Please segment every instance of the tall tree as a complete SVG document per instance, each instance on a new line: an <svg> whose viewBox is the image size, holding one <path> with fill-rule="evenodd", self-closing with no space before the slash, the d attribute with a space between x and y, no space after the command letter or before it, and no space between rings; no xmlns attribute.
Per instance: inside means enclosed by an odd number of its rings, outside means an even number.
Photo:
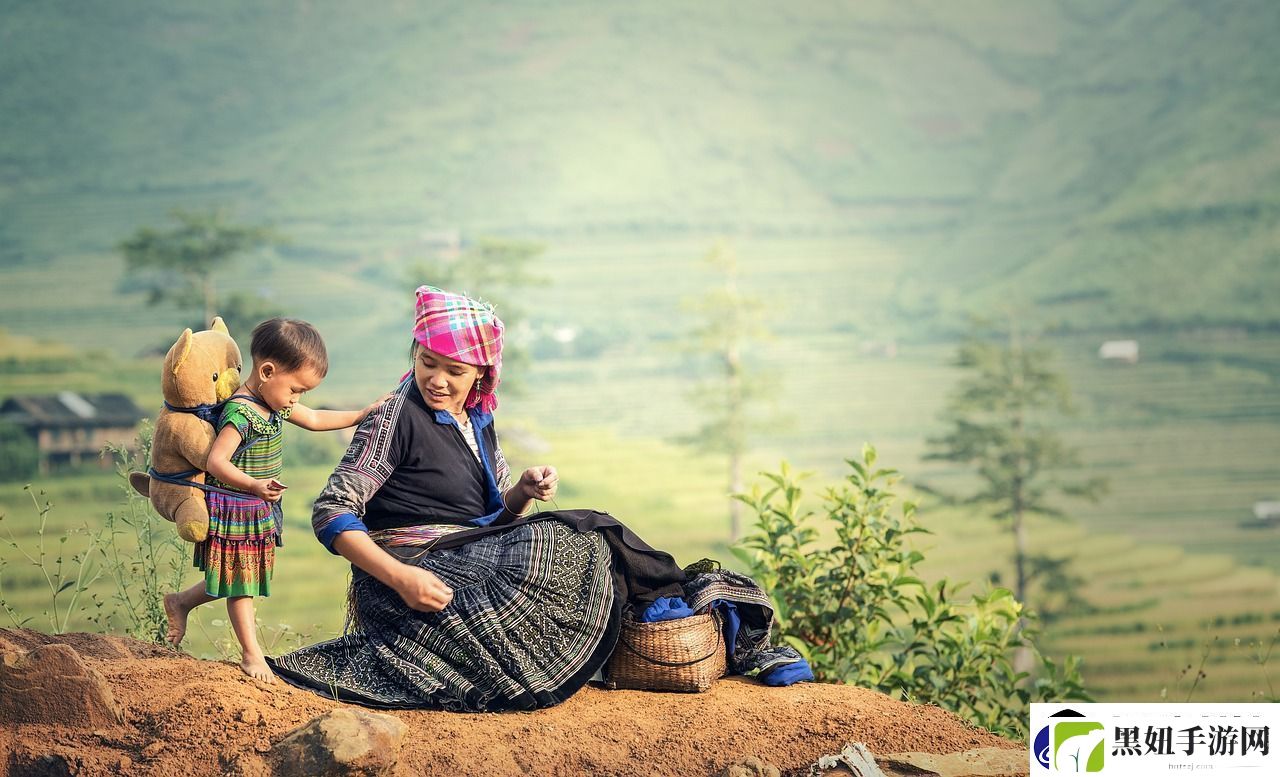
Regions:
<svg viewBox="0 0 1280 777"><path fill-rule="evenodd" d="M239 256L280 241L279 236L267 227L233 223L222 209L201 211L175 210L172 215L176 225L164 230L143 226L118 245L129 271L141 275L140 284L148 291L151 304L170 302L183 306L201 305L203 309L202 325L206 325L220 312L216 284L217 275ZM239 308L254 308L254 314L268 312L249 297L237 295Z"/></svg>
<svg viewBox="0 0 1280 777"><path fill-rule="evenodd" d="M728 466L730 539L735 540L741 536L741 503L731 495L744 491L742 467L748 448L749 415L750 405L761 396L757 378L744 363L744 352L769 336L763 317L764 305L758 297L743 293L739 286L740 272L736 256L731 246L723 240L717 241L704 260L719 276L718 284L701 296L685 300L697 323L684 344L691 353L711 366L709 375L696 385L690 398L703 409L704 421L695 434L682 437L680 441L706 451L725 454Z"/></svg>
<svg viewBox="0 0 1280 777"><path fill-rule="evenodd" d="M413 288L424 283L481 299L493 305L506 328L503 356L504 371L504 386L519 386L517 376L522 375L530 357L524 343L528 338L528 310L519 295L535 287L547 285L546 278L533 272L532 265L545 252L545 245L531 241L489 238L482 238L455 255L447 253L413 264L406 270L405 279Z"/></svg>
<svg viewBox="0 0 1280 777"><path fill-rule="evenodd" d="M1062 579L1064 573L1058 560L1029 555L1026 520L1031 514L1063 518L1064 514L1054 503L1055 495L1096 499L1106 487L1103 478L1065 479L1064 474L1081 466L1078 451L1068 445L1049 425L1051 418L1072 413L1068 383L1054 367L1054 351L1034 341L1029 342L1020 335L1015 321L1001 342L975 331L959 349L954 363L968 373L960 380L943 416L951 428L941 437L930 439L927 458L963 463L973 468L983 486L962 501L992 507L992 517L1008 524L1012 534L1016 599L1028 605L1028 586L1038 571L1051 582Z"/></svg>
<svg viewBox="0 0 1280 777"><path fill-rule="evenodd" d="M0 419L0 481L20 481L29 478L37 472L40 467L40 457L37 442L20 427L8 421Z"/></svg>

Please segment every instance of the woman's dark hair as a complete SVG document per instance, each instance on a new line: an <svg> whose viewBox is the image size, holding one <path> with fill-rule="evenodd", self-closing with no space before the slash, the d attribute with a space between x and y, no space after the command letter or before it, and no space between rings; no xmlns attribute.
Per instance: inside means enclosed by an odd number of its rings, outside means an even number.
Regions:
<svg viewBox="0 0 1280 777"><path fill-rule="evenodd" d="M300 319L277 317L264 321L256 326L252 333L251 354L256 363L271 361L282 371L291 372L307 366L313 368L322 379L327 373L328 365L327 352L324 342L318 331L309 323Z"/></svg>

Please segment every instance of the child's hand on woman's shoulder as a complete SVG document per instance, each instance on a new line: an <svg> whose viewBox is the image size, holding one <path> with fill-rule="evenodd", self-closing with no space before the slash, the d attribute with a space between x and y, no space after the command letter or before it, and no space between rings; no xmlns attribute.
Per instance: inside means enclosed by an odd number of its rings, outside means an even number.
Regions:
<svg viewBox="0 0 1280 777"><path fill-rule="evenodd" d="M365 418L393 396L394 392L388 392L363 409L360 413L357 422L357 424L365 420Z"/></svg>

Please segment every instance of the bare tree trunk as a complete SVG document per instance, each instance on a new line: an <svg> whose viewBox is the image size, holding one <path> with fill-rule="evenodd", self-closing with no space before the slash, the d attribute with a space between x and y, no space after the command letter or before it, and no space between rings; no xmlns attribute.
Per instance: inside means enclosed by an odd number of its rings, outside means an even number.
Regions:
<svg viewBox="0 0 1280 777"><path fill-rule="evenodd" d="M1016 484L1013 523L1013 530L1015 547L1016 597L1024 608L1028 606L1026 599L1027 582L1026 565L1027 552L1026 545L1026 533L1021 501L1021 484ZM1015 672L1031 672L1034 666L1030 648L1020 647L1015 651L1013 663ZM1017 627L1020 632L1025 626L1025 619L1020 618Z"/></svg>
<svg viewBox="0 0 1280 777"><path fill-rule="evenodd" d="M730 469L730 541L737 541L741 536L741 512L742 504L736 499L732 498L732 494L742 493L743 489L741 466L741 452L732 452L729 463Z"/></svg>
<svg viewBox="0 0 1280 777"><path fill-rule="evenodd" d="M1021 484L1015 480L1015 489L1013 507L1012 527L1014 538L1015 579L1016 577L1015 595L1018 601L1026 606L1027 586L1027 573L1026 569L1027 549L1027 543L1021 495Z"/></svg>
<svg viewBox="0 0 1280 777"><path fill-rule="evenodd" d="M741 503L731 495L743 492L742 473L742 460L745 447L743 409L742 366L736 334L729 343L725 353L728 382L728 397L727 420L729 427L727 434L729 442L729 493L730 541L736 541L741 535Z"/></svg>
<svg viewBox="0 0 1280 777"><path fill-rule="evenodd" d="M1015 395L1018 399L1013 421L1013 441L1018 452L1014 462L1015 474L1011 482L1012 512L1012 528L1014 537L1015 595L1018 602L1025 608L1030 607L1027 598L1027 539L1024 519L1025 507L1023 474L1025 465L1024 455L1026 430L1022 395L1024 364L1016 322L1012 321L1010 331L1010 342L1013 361L1011 378ZM1030 648L1020 647L1014 652L1013 663L1015 672L1031 672L1034 667ZM1020 633L1025 626L1025 619L1020 618L1017 627Z"/></svg>

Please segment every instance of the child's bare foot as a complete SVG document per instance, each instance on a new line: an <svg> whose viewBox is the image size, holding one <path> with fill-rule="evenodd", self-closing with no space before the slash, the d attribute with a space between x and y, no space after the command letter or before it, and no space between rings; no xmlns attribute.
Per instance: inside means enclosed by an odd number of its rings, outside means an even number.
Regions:
<svg viewBox="0 0 1280 777"><path fill-rule="evenodd" d="M177 647L185 636L188 616L191 608L184 606L178 593L170 593L163 596L163 604L168 623L168 628L166 638L170 645Z"/></svg>
<svg viewBox="0 0 1280 777"><path fill-rule="evenodd" d="M245 674L256 680L270 683L275 681L275 675L267 664L263 656L249 657L251 656L244 656L239 666Z"/></svg>

